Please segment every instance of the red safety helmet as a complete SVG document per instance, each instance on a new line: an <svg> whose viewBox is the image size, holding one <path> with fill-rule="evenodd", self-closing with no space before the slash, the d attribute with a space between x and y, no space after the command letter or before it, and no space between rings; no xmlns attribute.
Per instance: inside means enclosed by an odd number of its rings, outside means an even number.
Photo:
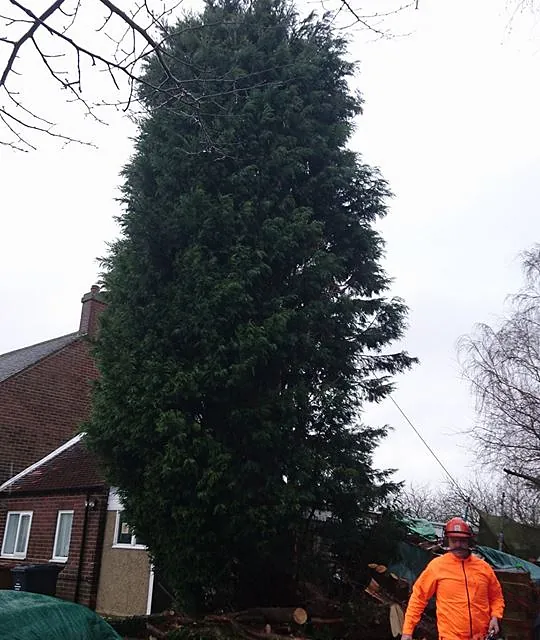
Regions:
<svg viewBox="0 0 540 640"><path fill-rule="evenodd" d="M454 517L447 522L445 526L444 532L446 537L463 538L473 538L473 533L471 528L463 519L458 517Z"/></svg>

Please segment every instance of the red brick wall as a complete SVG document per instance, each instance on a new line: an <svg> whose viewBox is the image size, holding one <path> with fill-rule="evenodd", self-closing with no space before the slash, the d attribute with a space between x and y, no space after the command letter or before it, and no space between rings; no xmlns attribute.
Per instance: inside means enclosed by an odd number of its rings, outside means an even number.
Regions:
<svg viewBox="0 0 540 640"><path fill-rule="evenodd" d="M57 589L57 596L74 602L78 578L80 581L77 602L95 609L107 505L108 490L90 493L90 499L96 500L96 508L88 510L83 558L80 564L80 558L85 510L86 494L63 494L47 496L32 496L18 497L14 494L10 497L0 500L0 536L4 534L8 511L32 511L33 515L26 558L22 560L0 558L0 566L12 567L21 564L47 563L52 559L58 512L60 510L73 510L74 514L68 560L65 564L57 563L64 568L58 576ZM79 566L83 567L79 578Z"/></svg>
<svg viewBox="0 0 540 640"><path fill-rule="evenodd" d="M83 337L59 351L0 384L0 435L2 443L0 450L0 484L57 448L73 436L81 423L90 416L91 381L97 378L98 372L90 353L90 343Z"/></svg>
<svg viewBox="0 0 540 640"><path fill-rule="evenodd" d="M95 285L91 287L91 291L83 296L82 301L83 305L82 308L79 332L93 337L97 335L99 328L100 316L106 307L107 306L100 294L99 286Z"/></svg>

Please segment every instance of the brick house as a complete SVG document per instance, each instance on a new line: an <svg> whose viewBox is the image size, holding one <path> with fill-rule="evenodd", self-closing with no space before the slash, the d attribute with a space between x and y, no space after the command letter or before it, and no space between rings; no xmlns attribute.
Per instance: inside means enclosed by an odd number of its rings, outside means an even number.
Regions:
<svg viewBox="0 0 540 640"><path fill-rule="evenodd" d="M45 563L54 562L60 570L57 584L57 596L92 607L96 607L99 575L107 509L108 487L100 474L97 460L84 446L80 435L73 438L53 452L0 486L0 530L2 534L1 567L8 568L22 564Z"/></svg>
<svg viewBox="0 0 540 640"><path fill-rule="evenodd" d="M151 613L160 605L154 595L154 574L145 545L136 537L123 517L122 504L114 489L109 489L100 471L97 459L84 445L84 435L80 434L67 442L56 450L0 486L0 570L6 571L19 564L56 564L60 570L56 596L82 604L108 615L131 615Z"/></svg>
<svg viewBox="0 0 540 640"><path fill-rule="evenodd" d="M0 355L0 434L2 441L0 452L0 484L58 448L75 434L79 425L89 416L90 404L91 382L97 378L98 372L90 352L90 340L96 333L99 314L105 307L98 286L93 286L90 292L83 296L79 331Z"/></svg>
<svg viewBox="0 0 540 640"><path fill-rule="evenodd" d="M63 570L59 573L57 595L86 605L101 612L119 615L143 614L151 612L154 576L146 549L130 532L129 525L122 519L122 506L114 490L110 490L101 476L97 459L85 449L82 435L75 435L83 422L89 417L91 404L91 384L99 375L91 354L91 339L96 335L100 313L106 307L98 287L94 286L83 296L79 331L0 355L0 434L3 443L0 454L0 588L10 588L9 569L18 564L55 563Z"/></svg>

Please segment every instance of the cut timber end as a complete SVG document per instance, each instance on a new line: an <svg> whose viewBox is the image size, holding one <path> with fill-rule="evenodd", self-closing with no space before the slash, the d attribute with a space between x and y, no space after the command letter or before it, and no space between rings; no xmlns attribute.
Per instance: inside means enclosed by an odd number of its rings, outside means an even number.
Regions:
<svg viewBox="0 0 540 640"><path fill-rule="evenodd" d="M303 625L306 623L308 616L306 610L302 608L295 608L293 614L293 619L295 623L299 625Z"/></svg>
<svg viewBox="0 0 540 640"><path fill-rule="evenodd" d="M404 621L404 613L402 608L396 602L390 606L389 616L391 629L393 637L396 638L402 634L402 630Z"/></svg>
<svg viewBox="0 0 540 640"><path fill-rule="evenodd" d="M384 573L387 571L387 567L384 565L379 564L375 563L371 563L369 564L368 565L368 569L369 568L380 574Z"/></svg>

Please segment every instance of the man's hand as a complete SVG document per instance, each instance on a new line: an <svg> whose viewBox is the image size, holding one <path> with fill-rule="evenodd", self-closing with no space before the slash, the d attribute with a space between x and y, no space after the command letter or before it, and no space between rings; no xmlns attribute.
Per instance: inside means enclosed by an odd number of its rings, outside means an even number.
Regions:
<svg viewBox="0 0 540 640"><path fill-rule="evenodd" d="M496 617L491 617L488 629L488 633L493 632L495 632L495 634L498 634L500 629L499 630L499 625L498 618Z"/></svg>

